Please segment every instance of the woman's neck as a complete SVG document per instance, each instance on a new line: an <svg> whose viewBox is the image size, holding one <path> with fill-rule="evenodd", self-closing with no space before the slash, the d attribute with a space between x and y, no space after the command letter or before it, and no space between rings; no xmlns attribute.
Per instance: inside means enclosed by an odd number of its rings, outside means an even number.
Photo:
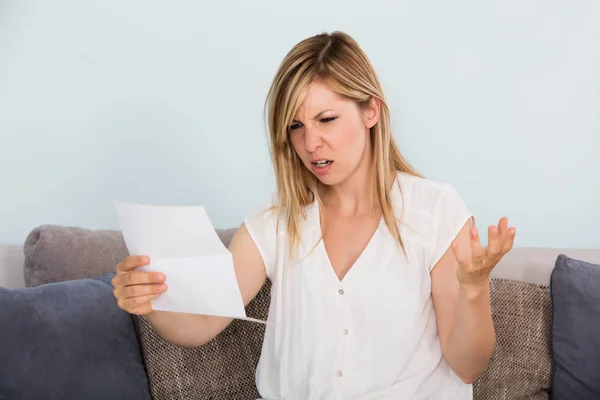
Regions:
<svg viewBox="0 0 600 400"><path fill-rule="evenodd" d="M323 204L326 208L341 216L361 216L369 214L379 209L379 203L375 193L375 175L373 172L372 160L363 160L368 161L361 165L345 180L337 185L327 186L322 186L320 191Z"/></svg>

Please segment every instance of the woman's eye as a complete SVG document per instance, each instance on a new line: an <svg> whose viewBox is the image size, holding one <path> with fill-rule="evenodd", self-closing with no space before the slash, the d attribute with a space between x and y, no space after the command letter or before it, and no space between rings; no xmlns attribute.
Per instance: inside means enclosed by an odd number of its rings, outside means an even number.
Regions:
<svg viewBox="0 0 600 400"><path fill-rule="evenodd" d="M300 128L302 125L298 123L295 123L291 125L289 129L291 130L295 130Z"/></svg>
<svg viewBox="0 0 600 400"><path fill-rule="evenodd" d="M328 123L338 118L336 117L329 117L327 118L323 118L319 121L323 123Z"/></svg>

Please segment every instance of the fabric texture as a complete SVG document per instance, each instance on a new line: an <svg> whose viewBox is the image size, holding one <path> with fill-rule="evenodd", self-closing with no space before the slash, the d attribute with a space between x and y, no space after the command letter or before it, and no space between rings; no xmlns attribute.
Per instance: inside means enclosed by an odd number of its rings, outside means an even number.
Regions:
<svg viewBox="0 0 600 400"><path fill-rule="evenodd" d="M190 399L207 400L256 400L259 396L255 383L255 371L260 356L264 332L264 324L240 320L234 320L225 330L209 343L201 347L193 349L186 349L168 343L158 335L144 317L136 317L140 340L148 372L152 396L153 400L186 400ZM247 315L254 318L266 319L269 305L270 284L268 280L259 293L246 308Z"/></svg>
<svg viewBox="0 0 600 400"><path fill-rule="evenodd" d="M265 264L270 264L271 292L272 297L261 356L257 369L257 384L260 395L265 399L350 398L354 399L395 398L425 399L448 398L459 400L472 398L472 388L455 375L442 356L431 295L430 266L447 248L471 215L452 186L401 173L390 194L397 217L404 218L399 225L408 257L404 254L382 219L369 242L342 280L337 277L321 237L320 212L317 200L306 208L306 219L300 224L301 240L290 260L285 226L275 226L274 216L266 211L247 217L245 223L252 238L262 250Z"/></svg>
<svg viewBox="0 0 600 400"><path fill-rule="evenodd" d="M474 384L474 398L479 399L549 399L549 392L552 384L551 379L552 369L550 345L550 324L551 314L550 291L549 286L502 279L492 279L490 287L490 295L493 319L496 330L496 347L485 372Z"/></svg>
<svg viewBox="0 0 600 400"><path fill-rule="evenodd" d="M110 275L97 280L86 279L42 285L37 287L11 290L0 288L0 325L3 329L0 344L0 399L130 399L150 399L148 380L131 316L118 308L113 296Z"/></svg>
<svg viewBox="0 0 600 400"><path fill-rule="evenodd" d="M600 265L593 264L573 259L561 254L556 261L555 268L551 277L551 291L553 311L552 320L552 354L554 363L552 399L567 400L574 399L583 400L600 399Z"/></svg>

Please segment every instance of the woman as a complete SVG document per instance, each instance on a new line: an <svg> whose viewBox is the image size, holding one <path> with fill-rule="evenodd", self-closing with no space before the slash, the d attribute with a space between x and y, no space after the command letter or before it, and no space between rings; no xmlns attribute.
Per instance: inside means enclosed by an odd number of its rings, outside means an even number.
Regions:
<svg viewBox="0 0 600 400"><path fill-rule="evenodd" d="M496 344L489 297L490 271L512 246L516 230L508 227L506 218L488 229L489 245L483 250L472 216L453 187L421 177L401 156L390 131L390 117L378 79L365 54L353 39L342 33L316 35L297 44L283 60L268 95L268 116L272 155L278 190L260 210L245 219L229 246L243 299L248 305L269 277L272 282L271 304L266 332L257 374L258 392L267 399L472 399L471 383L484 371ZM231 322L231 318L152 311L151 301L167 289L162 274L134 272L136 267L149 263L148 257L130 256L118 265L113 283L119 307L133 314L146 315L153 328L168 341L183 347L197 347L213 339Z"/></svg>

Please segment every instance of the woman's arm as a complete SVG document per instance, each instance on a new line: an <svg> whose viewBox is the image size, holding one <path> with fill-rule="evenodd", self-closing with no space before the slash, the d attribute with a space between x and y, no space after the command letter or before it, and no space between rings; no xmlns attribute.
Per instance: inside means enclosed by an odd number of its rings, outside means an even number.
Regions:
<svg viewBox="0 0 600 400"><path fill-rule="evenodd" d="M482 249L477 231L470 219L457 236L454 242L431 272L432 290L432 297L435 309L442 352L447 362L457 375L466 383L473 383L485 370L494 350L495 342L495 331L492 318L489 292L490 272L506 252L512 248L515 233L514 228L508 229L506 218L502 218L498 227L490 227L488 246Z"/></svg>
<svg viewBox="0 0 600 400"><path fill-rule="evenodd" d="M159 335L169 342L182 347L191 348L200 346L210 341L214 338L230 324L233 319L228 317L222 317L159 311L154 311L146 316L148 321ZM233 237L228 249L232 253L235 272L245 306L258 294L266 279L266 273L264 263L256 246L243 223Z"/></svg>

